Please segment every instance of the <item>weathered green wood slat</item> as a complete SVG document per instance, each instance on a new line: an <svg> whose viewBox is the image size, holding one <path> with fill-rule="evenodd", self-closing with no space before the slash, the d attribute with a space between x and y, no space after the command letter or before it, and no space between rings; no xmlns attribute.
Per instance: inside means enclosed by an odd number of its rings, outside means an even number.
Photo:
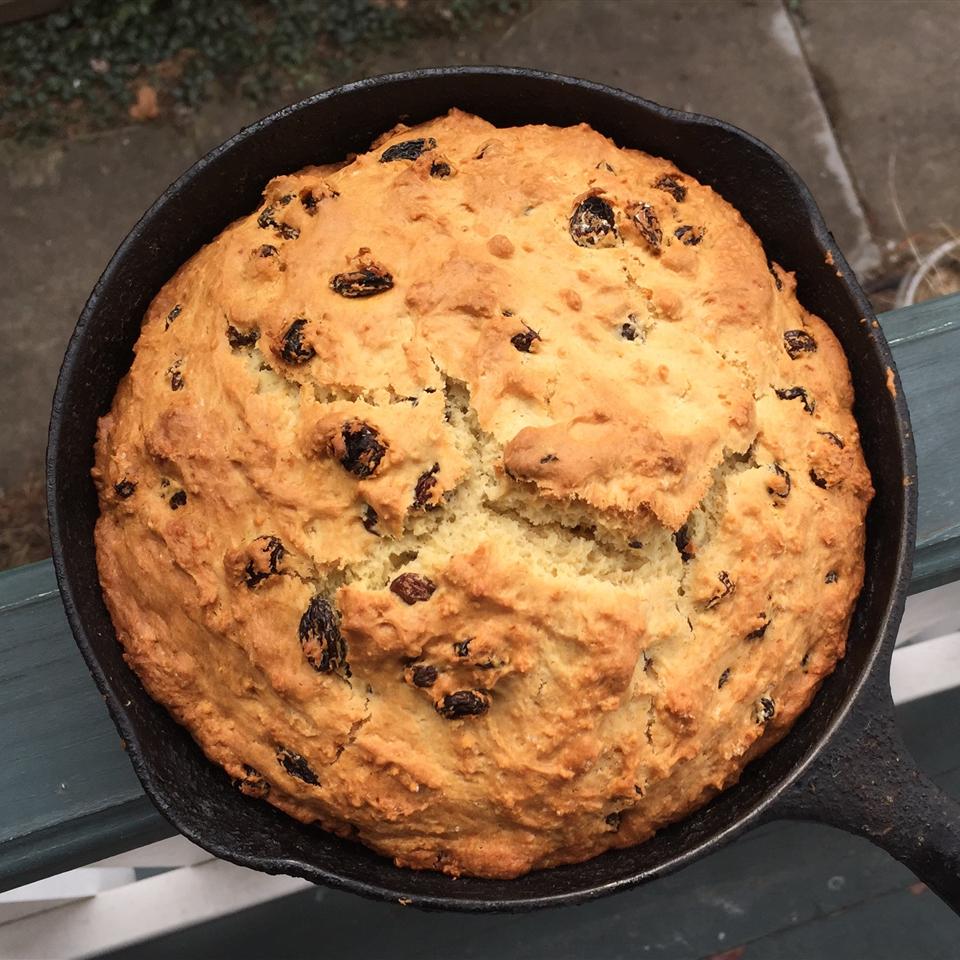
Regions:
<svg viewBox="0 0 960 960"><path fill-rule="evenodd" d="M0 575L0 890L172 834L172 829L155 812L141 792L112 725L66 626L50 563L43 562ZM960 371L960 294L886 315L880 319L893 347L912 414L918 450L920 516L914 590L960 578L960 522L955 479L960 471L960 391L955 382Z"/></svg>
<svg viewBox="0 0 960 960"><path fill-rule="evenodd" d="M909 405L917 449L919 494L919 515L917 549L912 587L915 592L960 578L960 436L960 293L881 316L881 324L893 350Z"/></svg>
<svg viewBox="0 0 960 960"><path fill-rule="evenodd" d="M42 562L10 571L0 577L0 890L8 888L172 835L174 829L161 818L143 792L122 747L121 741L67 626L50 562Z"/></svg>

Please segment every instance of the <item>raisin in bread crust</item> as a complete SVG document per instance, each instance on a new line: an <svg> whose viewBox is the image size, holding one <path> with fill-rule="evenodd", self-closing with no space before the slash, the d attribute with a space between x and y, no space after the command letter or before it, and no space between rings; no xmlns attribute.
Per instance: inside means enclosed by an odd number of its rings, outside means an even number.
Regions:
<svg viewBox="0 0 960 960"><path fill-rule="evenodd" d="M147 688L248 794L391 856L399 865L506 878L640 842L736 781L744 765L785 733L840 657L863 574L864 514L873 492L859 444L846 359L827 325L798 304L793 274L768 263L757 237L730 204L665 161L620 148L588 127L499 129L458 111L414 129L399 127L353 161L278 177L267 186L261 208L230 226L177 272L148 309L132 367L100 425L94 470L102 511L95 534L102 585L124 654Z"/></svg>

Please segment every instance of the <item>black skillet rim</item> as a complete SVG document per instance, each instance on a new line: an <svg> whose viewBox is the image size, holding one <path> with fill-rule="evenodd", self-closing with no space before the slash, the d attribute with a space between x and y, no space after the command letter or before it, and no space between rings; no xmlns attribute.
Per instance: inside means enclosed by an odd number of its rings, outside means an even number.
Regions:
<svg viewBox="0 0 960 960"><path fill-rule="evenodd" d="M650 111L683 127L714 127L737 136L766 155L781 168L802 202L815 239L832 258L838 275L868 324L875 318L872 309L833 238L808 188L781 156L752 135L716 118L671 109L605 84L521 67L455 66L406 71L369 78L321 92L275 112L251 124L197 161L159 196L120 244L93 290L69 342L54 396L47 452L47 500L54 567L67 617L82 653L126 745L133 767L151 801L177 830L218 857L269 873L289 873L372 898L413 903L420 907L468 912L518 911L580 903L654 879L689 864L774 813L777 802L810 767L837 732L878 669L886 670L909 581L917 512L915 452L907 407L889 347L880 328L873 330L869 340L876 362L892 370L896 387L892 397L897 428L898 453L906 472L903 511L897 549L895 582L863 666L825 729L801 761L747 810L725 828L698 840L691 848L649 869L568 892L503 901L481 897L440 896L389 888L331 872L302 861L234 854L231 850L179 824L141 748L134 727L100 665L77 608L61 536L56 474L64 409L64 395L76 375L76 360L88 320L94 314L100 295L120 262L137 249L144 231L162 207L204 168L278 120L321 101L356 91L427 78L439 81L451 77L514 77L577 87Z"/></svg>

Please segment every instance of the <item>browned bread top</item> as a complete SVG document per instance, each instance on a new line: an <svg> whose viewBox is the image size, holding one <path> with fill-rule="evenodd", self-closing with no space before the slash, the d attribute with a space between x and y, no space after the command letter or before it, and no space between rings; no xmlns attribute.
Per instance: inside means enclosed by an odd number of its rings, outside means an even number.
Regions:
<svg viewBox="0 0 960 960"><path fill-rule="evenodd" d="M131 370L100 426L95 472L103 511L96 532L101 582L126 657L148 688L247 792L413 866L502 878L639 842L735 781L746 762L783 736L841 655L863 572L863 516L873 492L858 440L847 361L828 325L799 306L792 273L768 263L759 240L733 207L668 162L618 147L588 127L500 129L457 110L415 129L397 128L350 162L275 178L257 211L233 224L181 268L150 305Z"/></svg>

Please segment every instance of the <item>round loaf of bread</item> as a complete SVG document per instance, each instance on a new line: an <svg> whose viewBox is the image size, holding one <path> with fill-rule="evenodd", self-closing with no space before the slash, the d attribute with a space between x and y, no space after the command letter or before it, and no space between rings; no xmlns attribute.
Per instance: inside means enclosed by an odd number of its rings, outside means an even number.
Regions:
<svg viewBox="0 0 960 960"><path fill-rule="evenodd" d="M127 660L147 688L251 798L370 846L405 866L504 879L642 841L736 781L746 763L784 735L841 656L864 569L864 513L873 494L851 410L853 395L845 356L827 325L799 305L792 273L768 261L756 235L728 202L664 160L619 147L587 126L500 128L457 110L419 127L394 129L362 156L273 179L258 210L234 223L186 263L156 296L145 318L134 362L100 425L94 474L102 507L95 538L103 590Z"/></svg>

